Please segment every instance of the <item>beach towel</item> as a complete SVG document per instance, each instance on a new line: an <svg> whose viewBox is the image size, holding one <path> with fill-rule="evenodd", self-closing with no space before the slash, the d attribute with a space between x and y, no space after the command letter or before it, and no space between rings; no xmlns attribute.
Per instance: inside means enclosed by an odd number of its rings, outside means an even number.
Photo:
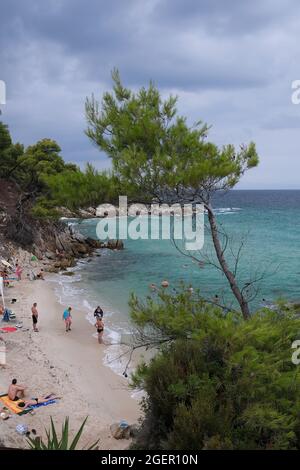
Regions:
<svg viewBox="0 0 300 470"><path fill-rule="evenodd" d="M53 404L58 402L54 399L51 399L44 403L38 403L34 405L31 405L24 410L24 409L18 407L18 403L20 402L24 402L24 399L20 399L16 401L14 401L10 400L7 394L3 394L5 395L0 395L0 404L2 404L15 414L22 415L27 413L34 409Z"/></svg>
<svg viewBox="0 0 300 470"><path fill-rule="evenodd" d="M23 415L29 412L30 410L30 408L25 409L25 410L18 407L18 403L20 402L24 402L24 400L22 399L15 401L10 400L7 394L3 394L5 395L0 395L0 404L4 406L10 410L12 412L19 415Z"/></svg>
<svg viewBox="0 0 300 470"><path fill-rule="evenodd" d="M57 403L55 399L52 399L44 403L38 403L34 405L31 405L30 408L32 409L39 408L45 406L47 406L51 404Z"/></svg>
<svg viewBox="0 0 300 470"><path fill-rule="evenodd" d="M0 332L13 332L17 331L17 328L15 327L1 327L0 330Z"/></svg>

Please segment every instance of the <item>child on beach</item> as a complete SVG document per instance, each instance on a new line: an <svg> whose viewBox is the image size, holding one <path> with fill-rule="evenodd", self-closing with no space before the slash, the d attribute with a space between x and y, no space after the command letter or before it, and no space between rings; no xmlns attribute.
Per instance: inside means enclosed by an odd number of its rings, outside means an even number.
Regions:
<svg viewBox="0 0 300 470"><path fill-rule="evenodd" d="M98 341L100 345L101 343L102 345L103 341L104 323L102 318L101 317L97 317L96 321L95 326L97 329L98 337Z"/></svg>
<svg viewBox="0 0 300 470"><path fill-rule="evenodd" d="M72 318L71 313L72 308L70 307L64 311L63 314L63 319L65 322L66 328L66 332L71 331Z"/></svg>

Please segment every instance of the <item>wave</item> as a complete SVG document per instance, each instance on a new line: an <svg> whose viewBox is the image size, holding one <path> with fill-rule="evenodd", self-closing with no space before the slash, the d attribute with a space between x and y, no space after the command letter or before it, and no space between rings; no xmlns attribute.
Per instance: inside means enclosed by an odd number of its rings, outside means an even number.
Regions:
<svg viewBox="0 0 300 470"><path fill-rule="evenodd" d="M105 326L104 337L105 347L103 359L103 364L111 369L115 373L122 376L127 365L128 359L129 346L122 344L122 338L130 335L129 325L123 320L118 322L118 324L113 323L118 312L114 311L103 299L99 299L99 295L91 292L83 283L82 276L79 272L86 267L89 263L85 262L79 262L76 266L67 270L75 272L74 276L65 276L61 274L54 275L50 281L56 284L54 291L59 303L64 307L70 304L74 309L83 313L87 321L93 325L95 324L94 311L96 306L100 304L104 311L104 316ZM97 339L97 332L92 334L93 338ZM133 370L133 368L128 368L128 376Z"/></svg>
<svg viewBox="0 0 300 470"><path fill-rule="evenodd" d="M215 213L218 215L234 214L242 210L241 208L235 207L228 207L224 208L220 207L222 208L215 208Z"/></svg>

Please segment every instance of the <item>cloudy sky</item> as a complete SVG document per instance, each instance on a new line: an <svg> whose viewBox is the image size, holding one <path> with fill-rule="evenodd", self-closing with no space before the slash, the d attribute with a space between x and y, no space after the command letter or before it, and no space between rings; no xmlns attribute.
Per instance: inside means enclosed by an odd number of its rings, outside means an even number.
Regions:
<svg viewBox="0 0 300 470"><path fill-rule="evenodd" d="M10 127L14 139L29 145L44 137L54 138L61 145L64 158L82 165L89 160L102 169L110 165L108 160L95 149L85 136L84 100L93 93L100 98L102 93L111 87L110 73L113 67L118 67L125 85L134 88L147 84L151 78L165 95L169 93L178 94L178 110L187 116L190 123L201 119L213 126L209 137L219 144L256 142L261 159L260 166L245 176L239 188L300 188L300 105L291 104L292 81L300 78L299 32L300 28L300 2L295 0L164 0L0 0L0 78L7 83L7 104L2 107L2 118Z"/></svg>

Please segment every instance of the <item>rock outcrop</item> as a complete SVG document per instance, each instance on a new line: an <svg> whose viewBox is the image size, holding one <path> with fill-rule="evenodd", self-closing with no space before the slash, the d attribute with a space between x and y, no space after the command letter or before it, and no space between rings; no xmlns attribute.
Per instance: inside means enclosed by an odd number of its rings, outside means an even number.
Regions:
<svg viewBox="0 0 300 470"><path fill-rule="evenodd" d="M32 216L32 201L29 194L21 193L16 185L12 182L8 182L0 179L0 255L6 258L10 257L18 248L28 251L44 262L49 265L49 269L54 271L61 270L65 271L68 268L74 266L76 258L87 258L96 250L102 248L106 248L114 250L119 250L123 249L123 242L119 240L110 240L103 242L84 236L72 225L63 220L41 219ZM93 217L97 214L95 208L89 208L84 211L78 211L77 216L81 212L80 217ZM73 214L65 208L61 208L64 214L72 218Z"/></svg>

